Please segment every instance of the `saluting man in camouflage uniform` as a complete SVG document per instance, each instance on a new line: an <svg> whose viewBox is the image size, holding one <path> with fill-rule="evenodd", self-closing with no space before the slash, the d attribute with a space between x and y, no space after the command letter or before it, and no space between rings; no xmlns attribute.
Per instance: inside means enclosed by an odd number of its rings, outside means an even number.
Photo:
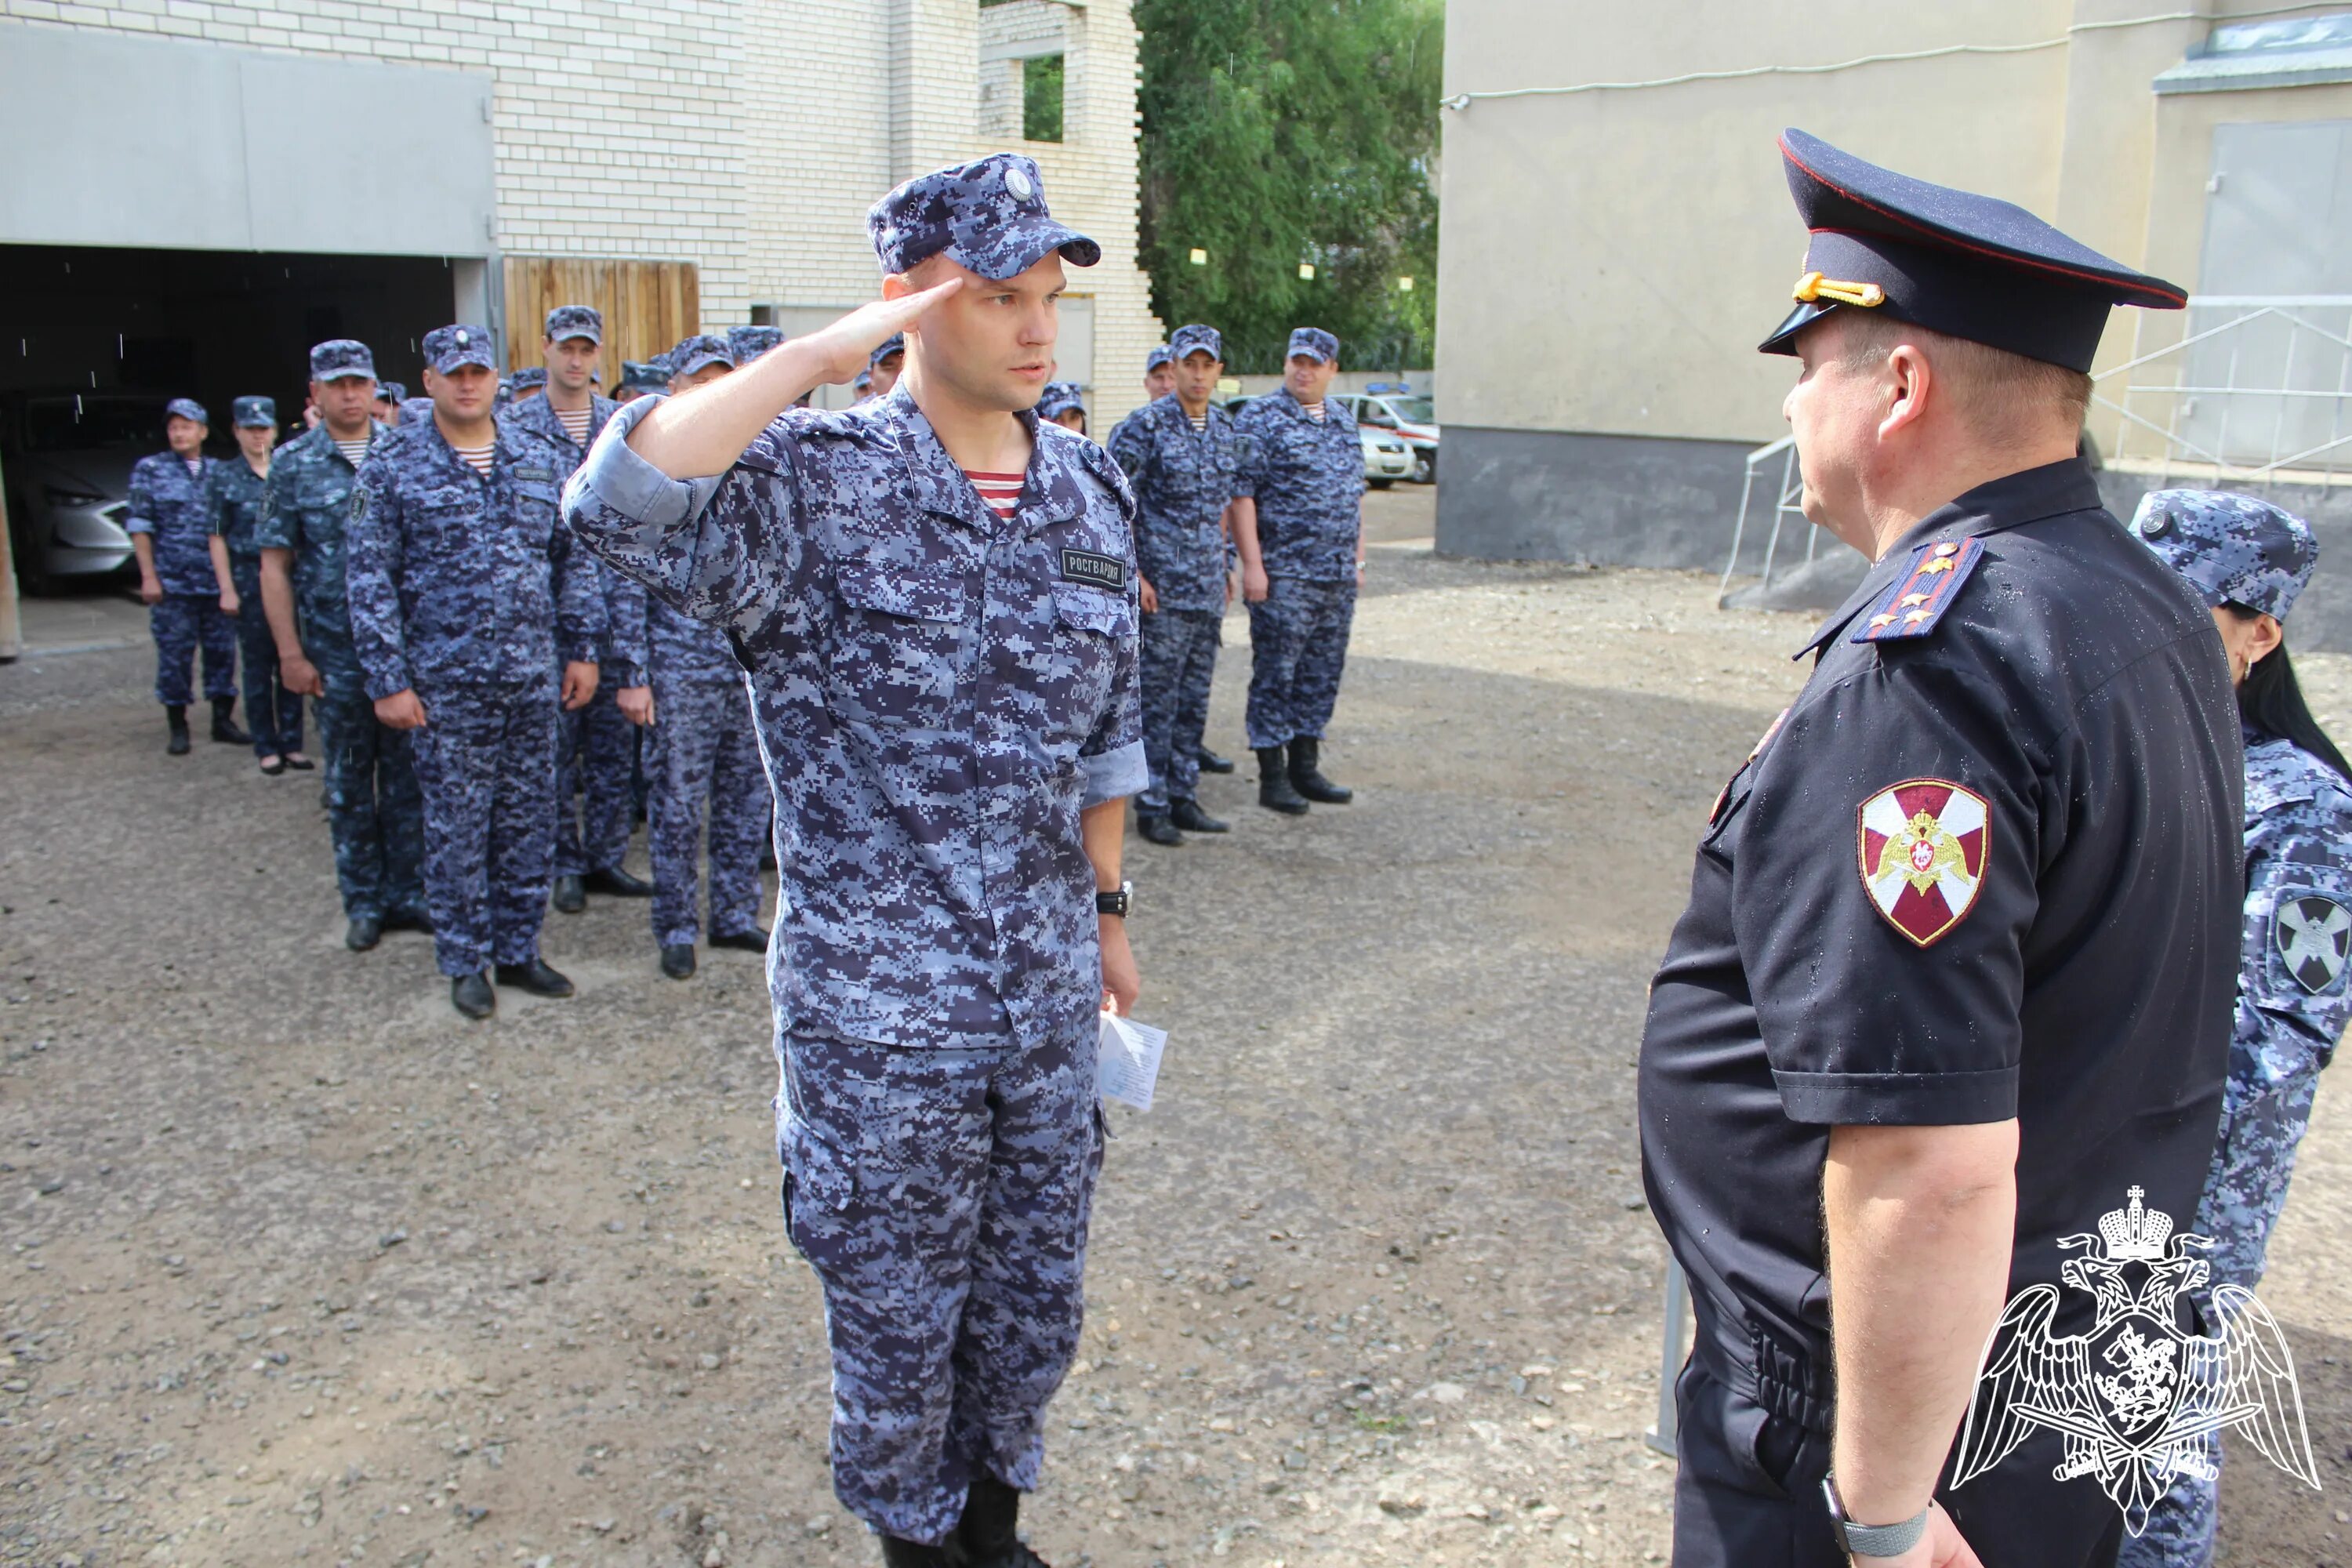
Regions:
<svg viewBox="0 0 2352 1568"><path fill-rule="evenodd" d="M1044 1412L1077 1345L1087 1219L1102 1147L1097 1094L1098 1005L1129 1005L1137 989L1118 873L1125 798L1145 782L1136 679L1136 589L1127 484L1103 449L1035 418L1031 407L1050 374L1065 262L1092 266L1100 247L1049 217L1034 163L1002 154L908 181L869 214L885 298L695 393L625 409L569 489L566 515L592 547L688 615L724 628L746 665L777 804L781 894L772 959L787 1229L823 1282L835 1373L832 1462L837 1496L883 1535L887 1564L1036 1568L1015 1531L1018 1497L1037 1483ZM890 395L835 414L791 409L807 390L854 376L875 345L905 330L907 374Z"/></svg>
<svg viewBox="0 0 2352 1568"><path fill-rule="evenodd" d="M310 772L315 765L301 750L301 694L281 683L278 653L261 591L259 532L278 426L274 399L249 395L232 401L232 426L240 447L239 458L212 465L207 500L216 573L225 569L234 584L247 713L258 765L263 773L276 777L289 768Z"/></svg>
<svg viewBox="0 0 2352 1568"><path fill-rule="evenodd" d="M1223 833L1229 825L1208 816L1196 802L1200 761L1224 608L1230 596L1223 519L1236 489L1240 447L1232 418L1210 401L1223 367L1221 333L1195 323L1179 328L1171 339L1177 384L1172 394L1131 413L1112 432L1108 446L1137 494L1137 557L1142 580L1141 678L1144 736L1151 782L1136 805L1139 833L1155 845L1180 845L1182 831Z"/></svg>
<svg viewBox="0 0 2352 1568"><path fill-rule="evenodd" d="M1283 388L1246 404L1234 423L1249 444L1250 459L1239 477L1233 522L1251 626L1253 665L1245 717L1249 742L1259 760L1261 805L1292 816L1306 813L1309 803L1345 804L1353 792L1332 784L1319 770L1319 745L1337 700L1363 565L1361 500L1366 488L1360 439L1354 419L1326 396L1337 368L1338 341L1328 331L1307 326L1291 333Z"/></svg>
<svg viewBox="0 0 2352 1568"><path fill-rule="evenodd" d="M355 340L329 340L310 351L310 398L320 412L320 422L274 452L257 534L262 600L278 650L279 679L288 690L312 696L325 753L329 823L351 949L371 950L385 929L430 930L422 887L423 810L408 734L382 724L367 694L352 638L345 578L345 530L357 466L387 431L369 417L375 383L371 350Z"/></svg>
<svg viewBox="0 0 2352 1568"><path fill-rule="evenodd" d="M633 780L639 728L651 721L653 699L646 672L645 594L635 584L589 559L580 568L593 574L604 607L607 636L595 695L583 709L558 712L553 907L566 913L581 911L589 890L634 899L649 896L652 886L624 868L635 807ZM559 481L568 479L618 405L593 393L603 328L602 314L590 306L561 305L547 312L543 340L545 394L513 403L499 416L500 424L536 437L559 457Z"/></svg>
<svg viewBox="0 0 2352 1568"><path fill-rule="evenodd" d="M491 417L496 374L487 329L457 324L433 330L423 342L433 416L381 439L360 468L353 496L346 570L355 643L378 718L412 732L428 830L424 870L440 971L452 979L452 1005L467 1017L487 1017L496 1005L489 978L545 996L570 996L573 986L537 950L551 876L559 649L562 707L577 710L594 695L606 626L594 577L560 522L557 489L563 458L541 439Z"/></svg>
<svg viewBox="0 0 2352 1568"><path fill-rule="evenodd" d="M2200 1308L2213 1285L2258 1286L2318 1082L2352 1016L2352 767L2311 716L2286 656L2283 624L2316 565L2317 543L2304 521L2256 497L2193 490L2151 491L2136 512L2133 531L2207 601L2224 642L2244 727L2246 900L2242 965L2219 1139L2192 1231L2213 1241ZM2145 1531L2123 1543L2120 1568L2202 1568L2213 1559L2222 1445L2209 1434L2202 1448L2216 1475L2180 1474L2149 1515Z"/></svg>
<svg viewBox="0 0 2352 1568"><path fill-rule="evenodd" d="M175 398L166 406L166 451L141 458L131 473L125 531L131 535L158 655L156 699L167 710L167 752L178 756L191 750L184 711L191 700L191 671L201 646L204 689L213 707L212 740L243 744L251 738L235 724L236 632L234 587L225 563L215 563L210 546L208 489L215 461L202 455L210 420L206 411L192 399Z"/></svg>

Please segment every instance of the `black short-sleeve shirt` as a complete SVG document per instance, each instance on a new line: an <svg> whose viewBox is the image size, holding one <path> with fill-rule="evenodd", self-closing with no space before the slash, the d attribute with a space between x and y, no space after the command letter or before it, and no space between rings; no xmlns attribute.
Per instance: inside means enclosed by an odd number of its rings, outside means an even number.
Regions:
<svg viewBox="0 0 2352 1568"><path fill-rule="evenodd" d="M2168 569L2104 510L2087 467L2067 460L1982 485L1929 516L1889 552L1809 647L1819 658L1802 692L1727 787L1701 839L1690 900L1654 981L1641 1057L1640 1109L1645 1182L1654 1213L1734 1355L1759 1331L1825 1368L1830 1336L1818 1192L1832 1125L2021 1122L2014 1288L2058 1278L2057 1237L2088 1231L2136 1185L2184 1225L2194 1213L2216 1132L2237 968L2242 762L2235 705L2210 616ZM1921 563L1947 557L1971 568L1924 635L1884 642L1854 639Z"/></svg>

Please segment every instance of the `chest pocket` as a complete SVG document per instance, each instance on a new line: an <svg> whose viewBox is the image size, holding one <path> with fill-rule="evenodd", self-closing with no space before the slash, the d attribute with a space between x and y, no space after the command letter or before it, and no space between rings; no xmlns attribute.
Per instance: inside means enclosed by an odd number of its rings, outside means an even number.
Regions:
<svg viewBox="0 0 2352 1568"><path fill-rule="evenodd" d="M419 492L408 500L407 524L409 548L419 555L438 558L460 555L480 545L478 534L481 497L477 488L452 483Z"/></svg>
<svg viewBox="0 0 2352 1568"><path fill-rule="evenodd" d="M1055 628L1054 678L1049 719L1051 728L1061 738L1083 741L1093 732L1110 698L1121 640L1134 637L1135 627L1126 595L1095 588L1057 583L1053 589Z"/></svg>
<svg viewBox="0 0 2352 1568"><path fill-rule="evenodd" d="M553 483L536 480L516 480L515 487L517 525L526 543L542 548L551 542L560 509L559 492Z"/></svg>
<svg viewBox="0 0 2352 1568"><path fill-rule="evenodd" d="M964 622L969 592L962 577L950 571L847 562L839 564L835 623L827 651L825 679L829 704L841 718L880 726L938 730L947 724L971 639Z"/></svg>

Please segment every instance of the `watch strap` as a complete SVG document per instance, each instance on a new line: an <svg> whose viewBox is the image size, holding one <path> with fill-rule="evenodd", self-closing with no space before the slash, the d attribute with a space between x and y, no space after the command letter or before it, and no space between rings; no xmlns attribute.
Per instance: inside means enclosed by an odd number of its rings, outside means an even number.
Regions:
<svg viewBox="0 0 2352 1568"><path fill-rule="evenodd" d="M1931 1504L1906 1521L1883 1525L1864 1525L1849 1520L1832 1480L1825 1478L1823 1487L1832 1521L1843 1548L1855 1557L1890 1559L1910 1551L1923 1538Z"/></svg>

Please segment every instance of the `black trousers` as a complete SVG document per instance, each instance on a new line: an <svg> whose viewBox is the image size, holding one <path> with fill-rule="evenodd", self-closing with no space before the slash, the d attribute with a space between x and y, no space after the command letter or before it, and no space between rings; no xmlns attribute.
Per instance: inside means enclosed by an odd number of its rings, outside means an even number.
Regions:
<svg viewBox="0 0 2352 1568"><path fill-rule="evenodd" d="M1767 1409L1694 1357L1676 1383L1678 1468L1675 1494L1673 1568L1847 1568L1848 1560L1833 1538L1821 1486L1831 1458L1829 1434ZM1983 1562L1997 1568L2114 1568L2124 1531L2123 1515L2090 1479L2056 1482L2051 1473L2060 1456L2059 1440L2045 1432L2029 1440L1999 1467L1956 1492L1939 1488L1938 1498Z"/></svg>

